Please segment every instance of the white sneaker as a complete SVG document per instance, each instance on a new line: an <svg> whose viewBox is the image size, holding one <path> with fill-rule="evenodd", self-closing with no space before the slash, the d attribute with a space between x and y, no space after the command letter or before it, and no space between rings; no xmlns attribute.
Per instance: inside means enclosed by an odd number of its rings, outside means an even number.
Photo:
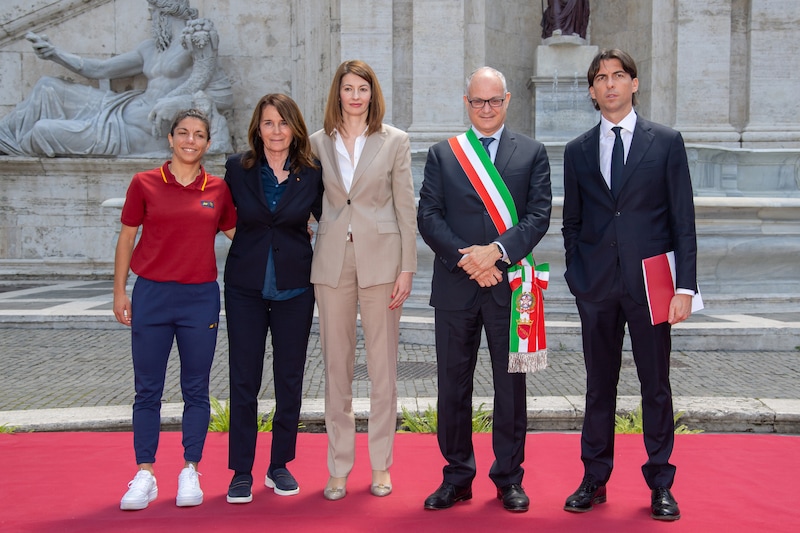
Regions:
<svg viewBox="0 0 800 533"><path fill-rule="evenodd" d="M120 509L125 510L138 510L145 509L149 503L157 499L158 491L156 479L148 470L139 470L133 479L128 485L128 490L122 498L120 504Z"/></svg>
<svg viewBox="0 0 800 533"><path fill-rule="evenodd" d="M182 469L178 479L178 488L176 500L176 505L180 507L199 506L203 501L203 493L200 487L199 478L199 474L191 463L190 465Z"/></svg>

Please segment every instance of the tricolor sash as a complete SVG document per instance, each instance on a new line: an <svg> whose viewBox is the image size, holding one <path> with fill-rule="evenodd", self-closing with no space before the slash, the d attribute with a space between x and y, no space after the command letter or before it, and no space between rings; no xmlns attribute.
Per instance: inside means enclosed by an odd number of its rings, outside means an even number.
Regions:
<svg viewBox="0 0 800 533"><path fill-rule="evenodd" d="M547 367L547 356L543 299L543 290L547 288L549 277L549 264L536 265L531 250L523 259L508 268L508 279L512 292L510 330L509 335L510 343L508 372L535 372ZM465 133L449 139L448 142L456 158L487 209L491 219L500 235L518 222L518 216L512 196L486 151L471 128Z"/></svg>

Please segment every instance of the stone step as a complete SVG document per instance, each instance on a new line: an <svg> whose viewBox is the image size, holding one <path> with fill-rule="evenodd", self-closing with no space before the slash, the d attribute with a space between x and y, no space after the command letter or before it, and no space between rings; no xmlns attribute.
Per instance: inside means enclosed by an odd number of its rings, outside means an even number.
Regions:
<svg viewBox="0 0 800 533"><path fill-rule="evenodd" d="M793 291L785 294L743 293L738 294L711 292L705 295L705 309L673 328L673 345L676 350L793 351L800 345L800 295ZM85 281L64 280L47 282L7 282L0 293L0 328L111 329L124 327L116 322L111 311L110 281ZM574 301L562 285L553 282L545 295L547 346L568 350L581 350L580 322ZM435 345L434 310L428 305L429 293L421 287L430 287L428 281L418 284L404 307L401 323L401 343ZM226 326L223 312L220 327ZM629 341L626 336L625 348L629 350ZM315 319L314 332L319 331Z"/></svg>
<svg viewBox="0 0 800 533"><path fill-rule="evenodd" d="M672 327L673 350L700 351L704 350L745 351L788 351L800 349L800 312L781 314L776 313L695 315L685 322ZM564 350L582 350L580 323L577 314L558 313L546 311L546 325L547 345ZM434 344L434 318L407 313L401 321L401 342L416 344ZM624 350L630 350L630 340L627 335L624 342Z"/></svg>

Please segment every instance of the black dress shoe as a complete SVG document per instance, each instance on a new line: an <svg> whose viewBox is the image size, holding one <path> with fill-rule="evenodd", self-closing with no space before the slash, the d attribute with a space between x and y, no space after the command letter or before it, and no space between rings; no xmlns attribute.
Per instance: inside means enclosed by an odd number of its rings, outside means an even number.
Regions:
<svg viewBox="0 0 800 533"><path fill-rule="evenodd" d="M667 487L659 487L651 491L651 517L656 520L671 521L677 520L681 517L678 505L671 492Z"/></svg>
<svg viewBox="0 0 800 533"><path fill-rule="evenodd" d="M227 497L227 502L233 504L241 504L251 502L253 498L251 489L253 481L251 473L237 472L234 475L229 486Z"/></svg>
<svg viewBox="0 0 800 533"><path fill-rule="evenodd" d="M424 508L428 510L437 510L446 509L452 507L456 502L470 500L472 496L471 486L459 487L447 482L443 482L434 493L427 498L424 503Z"/></svg>
<svg viewBox="0 0 800 533"><path fill-rule="evenodd" d="M502 501L505 509L512 512L526 512L529 508L529 499L524 490L520 484L510 484L497 489L497 498Z"/></svg>
<svg viewBox="0 0 800 533"><path fill-rule="evenodd" d="M605 485L599 485L592 476L586 476L577 490L567 498L564 508L564 510L572 512L587 512L593 509L593 505L606 502L606 489Z"/></svg>

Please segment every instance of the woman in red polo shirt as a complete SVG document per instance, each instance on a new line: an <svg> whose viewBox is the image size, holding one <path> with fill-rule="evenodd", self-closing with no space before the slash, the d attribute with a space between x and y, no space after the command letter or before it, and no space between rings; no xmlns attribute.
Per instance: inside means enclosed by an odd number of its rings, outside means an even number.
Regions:
<svg viewBox="0 0 800 533"><path fill-rule="evenodd" d="M236 213L228 187L222 179L206 173L200 162L210 146L209 119L197 109L179 112L168 135L173 157L160 168L135 174L130 184L121 216L122 227L116 249L113 311L118 322L131 327L133 360L136 394L133 407L134 448L138 470L120 504L122 510L142 510L157 497L158 491L153 468L160 430L160 409L168 358L175 338L181 362L180 381L184 404L182 424L185 466L180 474L176 502L177 506L194 506L202 503L203 497L198 478L197 465L201 458L209 421L209 377L215 349L220 309L220 301L214 245L216 233L221 230L231 239L235 230ZM125 292L129 269L138 276L130 300ZM143 229L138 244L134 245L140 225Z"/></svg>

